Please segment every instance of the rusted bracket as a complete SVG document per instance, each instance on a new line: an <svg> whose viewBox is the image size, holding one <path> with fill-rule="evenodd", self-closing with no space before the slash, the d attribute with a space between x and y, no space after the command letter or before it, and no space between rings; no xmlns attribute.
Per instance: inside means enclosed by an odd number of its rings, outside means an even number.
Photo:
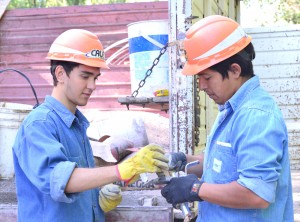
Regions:
<svg viewBox="0 0 300 222"><path fill-rule="evenodd" d="M128 110L130 105L139 106L143 107L144 108L159 109L159 110L167 112L169 109L169 98L168 96L154 97L137 97L129 96L127 97L122 97L118 98L118 102L122 105L126 105Z"/></svg>

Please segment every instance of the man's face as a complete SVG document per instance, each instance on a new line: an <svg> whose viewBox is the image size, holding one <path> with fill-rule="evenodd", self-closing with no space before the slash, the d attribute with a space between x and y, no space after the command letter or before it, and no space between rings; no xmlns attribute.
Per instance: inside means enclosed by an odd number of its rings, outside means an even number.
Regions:
<svg viewBox="0 0 300 222"><path fill-rule="evenodd" d="M206 69L199 73L198 72L199 85L199 89L204 91L210 98L214 100L217 104L222 105L231 98L240 86L239 83L232 72L230 70L229 73L228 78L223 79L222 75L218 72L210 69Z"/></svg>
<svg viewBox="0 0 300 222"><path fill-rule="evenodd" d="M86 105L93 91L95 90L96 86L96 81L97 79L100 75L100 69L95 67L91 67L84 65L78 65L80 66L74 68L70 73L68 77L65 72L64 77L63 89L64 93L63 94L65 98L63 98L64 103L70 110L74 110L77 106L82 106Z"/></svg>

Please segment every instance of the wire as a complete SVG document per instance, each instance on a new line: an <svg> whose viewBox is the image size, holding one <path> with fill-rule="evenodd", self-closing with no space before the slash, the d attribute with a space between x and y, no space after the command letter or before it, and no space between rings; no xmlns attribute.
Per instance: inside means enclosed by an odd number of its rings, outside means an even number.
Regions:
<svg viewBox="0 0 300 222"><path fill-rule="evenodd" d="M29 79L25 74L18 70L10 68L6 68L8 69L0 70L0 74L1 73L8 71L12 71L16 72L22 76L27 80L30 85L34 95L37 103L36 104L33 108L35 108L39 106L40 105L38 99L34 88Z"/></svg>

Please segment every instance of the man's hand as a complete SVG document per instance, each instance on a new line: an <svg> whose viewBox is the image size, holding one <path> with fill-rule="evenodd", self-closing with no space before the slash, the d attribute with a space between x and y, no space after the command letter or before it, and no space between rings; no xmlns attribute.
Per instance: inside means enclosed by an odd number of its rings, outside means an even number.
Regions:
<svg viewBox="0 0 300 222"><path fill-rule="evenodd" d="M198 194L201 186L203 182L200 182L196 175L192 174L190 174L190 175L182 177L175 177L170 180L170 183L165 186L161 191L162 196L166 198L167 202L173 204L173 207L174 206L179 203L189 202L196 201L202 201Z"/></svg>
<svg viewBox="0 0 300 222"><path fill-rule="evenodd" d="M117 168L119 179L126 182L127 185L127 183L132 181L132 179L136 177L142 173L149 172L160 172L163 170L168 170L168 158L164 155L165 153L163 148L157 145L153 144L149 144L141 149L133 156L127 159L123 162L117 165L116 164Z"/></svg>
<svg viewBox="0 0 300 222"><path fill-rule="evenodd" d="M122 199L121 190L119 186L114 184L109 184L102 187L99 194L99 203L103 211L106 212L113 210L115 208L121 203Z"/></svg>
<svg viewBox="0 0 300 222"><path fill-rule="evenodd" d="M186 163L187 165L187 160L186 155L182 152L173 152L175 153L171 153L167 154L167 155L169 159L169 170L178 171L184 171L185 169Z"/></svg>

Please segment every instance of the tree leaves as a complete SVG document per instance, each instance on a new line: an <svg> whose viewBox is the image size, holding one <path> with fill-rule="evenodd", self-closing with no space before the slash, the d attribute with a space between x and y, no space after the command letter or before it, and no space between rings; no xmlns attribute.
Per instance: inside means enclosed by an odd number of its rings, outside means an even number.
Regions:
<svg viewBox="0 0 300 222"><path fill-rule="evenodd" d="M127 3L127 0L24 0L11 0L10 5L9 3L8 9L25 8L35 8L54 7L68 6L79 5L87 5L104 4L123 3Z"/></svg>

